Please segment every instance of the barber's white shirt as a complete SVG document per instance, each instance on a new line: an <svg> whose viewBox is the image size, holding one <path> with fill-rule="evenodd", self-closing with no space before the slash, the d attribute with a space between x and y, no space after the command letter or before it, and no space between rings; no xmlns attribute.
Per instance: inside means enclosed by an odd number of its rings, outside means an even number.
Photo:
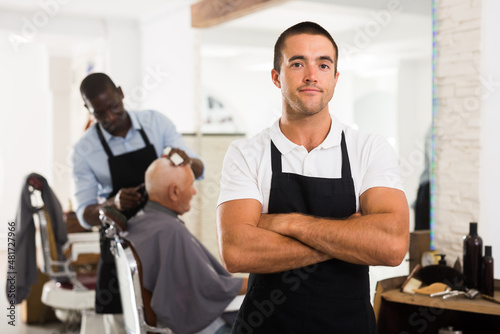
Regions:
<svg viewBox="0 0 500 334"><path fill-rule="evenodd" d="M379 135L367 134L353 129L339 122L333 115L332 122L329 134L321 144L310 152L287 139L282 133L279 126L279 119L270 127L251 138L234 141L230 146L226 154L223 164L218 205L231 200L242 199L257 199L262 205L262 213L267 213L272 176L271 163L271 139L282 154L282 171L307 176L327 178L341 178L341 134L344 130L346 143L356 195L356 207L359 212L359 196L365 191L373 187L388 187L403 190L399 172L397 156L385 138Z"/></svg>

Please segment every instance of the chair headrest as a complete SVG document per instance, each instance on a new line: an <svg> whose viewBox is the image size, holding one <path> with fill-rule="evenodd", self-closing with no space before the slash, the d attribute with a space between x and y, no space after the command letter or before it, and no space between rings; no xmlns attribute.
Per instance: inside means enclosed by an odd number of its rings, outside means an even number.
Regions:
<svg viewBox="0 0 500 334"><path fill-rule="evenodd" d="M28 177L27 182L27 183L35 189L41 191L43 188L43 184L41 180L35 175L37 174L32 174Z"/></svg>
<svg viewBox="0 0 500 334"><path fill-rule="evenodd" d="M107 223L114 223L115 226L122 232L127 231L128 226L128 222L126 217L119 211L115 208L110 206L104 206L99 209L99 214L101 222L104 226Z"/></svg>

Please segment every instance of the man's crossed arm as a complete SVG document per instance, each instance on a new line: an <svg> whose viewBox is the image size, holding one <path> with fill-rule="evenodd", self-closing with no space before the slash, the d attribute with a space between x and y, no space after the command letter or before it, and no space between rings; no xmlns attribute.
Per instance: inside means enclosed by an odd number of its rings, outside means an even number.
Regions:
<svg viewBox="0 0 500 334"><path fill-rule="evenodd" d="M309 265L334 258L357 264L396 266L401 263L407 251L409 239L409 211L407 201L403 192L394 188L376 187L364 192L360 197L360 212L346 219L336 219L320 218L296 213L286 214L261 214L261 203L253 199L244 199L225 202L218 207L218 232L221 257L229 272L273 273Z"/></svg>

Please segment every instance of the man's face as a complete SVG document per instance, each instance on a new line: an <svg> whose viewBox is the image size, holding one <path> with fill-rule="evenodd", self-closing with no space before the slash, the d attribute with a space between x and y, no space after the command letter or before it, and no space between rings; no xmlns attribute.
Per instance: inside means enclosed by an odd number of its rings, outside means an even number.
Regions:
<svg viewBox="0 0 500 334"><path fill-rule="evenodd" d="M123 94L121 88L116 88L110 86L109 85L105 91L94 98L88 99L84 96L83 98L87 108L106 131L114 135L118 135L121 133L128 131L128 122L127 124L128 116L123 105Z"/></svg>
<svg viewBox="0 0 500 334"><path fill-rule="evenodd" d="M335 50L330 40L322 35L301 34L288 37L285 41L282 53L282 61L280 73L272 69L272 78L275 85L281 89L283 98L284 110L290 117L305 117L316 114L326 109L328 112L328 103L333 96L334 91L338 78L338 71L336 74L335 54Z"/></svg>
<svg viewBox="0 0 500 334"><path fill-rule="evenodd" d="M197 192L194 186L194 182L195 178L190 166L185 166L183 167L174 167L177 168L184 168L185 170L184 176L179 182L179 189L180 193L179 196L179 214L183 214L189 211L191 207L190 203L192 198Z"/></svg>

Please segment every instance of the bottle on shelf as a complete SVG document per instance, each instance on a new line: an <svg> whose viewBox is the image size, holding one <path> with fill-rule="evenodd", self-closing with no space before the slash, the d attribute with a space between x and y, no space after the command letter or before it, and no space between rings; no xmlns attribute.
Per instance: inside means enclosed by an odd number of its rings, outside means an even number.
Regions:
<svg viewBox="0 0 500 334"><path fill-rule="evenodd" d="M469 228L469 234L464 237L463 242L463 273L465 277L465 284L468 288L472 289L479 289L480 287L481 266L482 260L482 239L477 233L477 222L471 222Z"/></svg>
<svg viewBox="0 0 500 334"><path fill-rule="evenodd" d="M481 293L493 297L494 295L494 263L492 255L492 246L485 246L485 255L482 261L482 276Z"/></svg>
<svg viewBox="0 0 500 334"><path fill-rule="evenodd" d="M441 257L438 262L438 265L442 265L446 266L447 264L447 260L446 262L445 257L447 255L443 254L436 254L436 256L440 256Z"/></svg>

